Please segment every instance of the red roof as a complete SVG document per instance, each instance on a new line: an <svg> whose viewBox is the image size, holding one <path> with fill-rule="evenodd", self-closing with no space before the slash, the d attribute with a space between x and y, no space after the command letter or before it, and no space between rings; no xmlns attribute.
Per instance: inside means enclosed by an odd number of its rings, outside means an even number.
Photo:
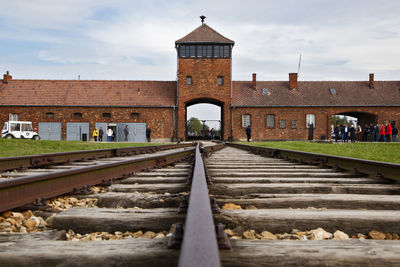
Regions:
<svg viewBox="0 0 400 267"><path fill-rule="evenodd" d="M289 90L289 81L257 81L257 89L252 89L252 81L233 81L232 90L233 97L232 102L232 106L400 106L400 81L375 81L375 89L370 89L368 81L304 81L298 82L298 88ZM330 88L334 88L337 94L332 94ZM264 88L268 89L263 93Z"/></svg>
<svg viewBox="0 0 400 267"><path fill-rule="evenodd" d="M67 80L12 80L7 83L0 83L0 105L9 105L46 106L50 105L55 106L172 106L175 104L176 88L176 82L172 81L103 81Z"/></svg>
<svg viewBox="0 0 400 267"><path fill-rule="evenodd" d="M175 42L176 44L193 43L217 43L230 44L234 44L234 41L231 40L225 37L217 32L206 24L203 24L184 37L180 39Z"/></svg>

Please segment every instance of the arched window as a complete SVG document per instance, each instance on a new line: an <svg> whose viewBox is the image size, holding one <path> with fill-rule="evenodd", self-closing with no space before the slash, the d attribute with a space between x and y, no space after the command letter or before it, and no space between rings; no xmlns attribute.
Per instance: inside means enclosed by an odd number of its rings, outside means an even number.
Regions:
<svg viewBox="0 0 400 267"><path fill-rule="evenodd" d="M75 119L79 119L83 117L82 113L77 112L73 114L73 116Z"/></svg>

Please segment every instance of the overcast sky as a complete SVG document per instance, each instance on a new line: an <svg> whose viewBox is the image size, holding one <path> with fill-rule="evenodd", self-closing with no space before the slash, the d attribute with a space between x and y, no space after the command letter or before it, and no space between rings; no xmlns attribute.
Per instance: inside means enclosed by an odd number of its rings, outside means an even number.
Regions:
<svg viewBox="0 0 400 267"><path fill-rule="evenodd" d="M400 0L337 0L333 1L319 0L250 0L246 1L234 0L200 0L137 1L133 0L0 0L0 72L9 70L15 79L77 79L78 75L83 79L138 80L176 80L176 53L173 42L189 33L201 24L199 16L203 14L207 16L206 23L224 36L235 41L233 52L233 80L251 80L251 73L256 72L258 80L288 80L288 72L297 72L300 53L302 57L299 80L368 80L368 73L375 73L376 80L400 80Z"/></svg>

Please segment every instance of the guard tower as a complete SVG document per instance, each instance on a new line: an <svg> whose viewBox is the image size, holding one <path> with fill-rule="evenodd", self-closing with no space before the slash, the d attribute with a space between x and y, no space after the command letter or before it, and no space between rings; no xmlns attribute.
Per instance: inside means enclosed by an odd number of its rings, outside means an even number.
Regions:
<svg viewBox="0 0 400 267"><path fill-rule="evenodd" d="M177 104L178 108L177 119L177 137L187 139L187 133L186 125L187 117L187 107L195 104L204 103L208 103L217 105L221 107L221 135L224 140L231 136L231 105L232 55L233 41L223 36L204 23L205 16L201 16L202 24L189 34L175 42L178 63L177 78L178 82L177 87Z"/></svg>

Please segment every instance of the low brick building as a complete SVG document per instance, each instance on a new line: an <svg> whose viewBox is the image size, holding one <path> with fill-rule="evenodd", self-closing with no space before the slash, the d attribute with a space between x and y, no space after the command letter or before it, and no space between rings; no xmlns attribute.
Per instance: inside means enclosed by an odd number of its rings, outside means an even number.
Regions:
<svg viewBox="0 0 400 267"><path fill-rule="evenodd" d="M203 22L197 29L175 42L178 64L177 81L111 81L67 80L14 80L9 73L5 74L0 85L0 124L11 118L27 121L31 121L45 139L81 140L90 137L95 127L111 128L122 135L121 127L128 125L132 132L131 142L143 140L143 131L149 127L152 131L152 139L156 141L164 141L187 137L187 107L200 103L211 103L221 107L222 135L223 139L245 139L245 128L250 123L252 128L252 138L259 140L284 139L308 139L308 125L314 124L314 139L330 138L331 128L331 117L338 114L356 117L361 125L388 122L398 125L400 121L400 81L375 81L372 73L367 81L298 81L297 73L289 73L288 81L257 81L256 74L249 75L249 81L232 81L232 50L235 42L218 33Z"/></svg>

